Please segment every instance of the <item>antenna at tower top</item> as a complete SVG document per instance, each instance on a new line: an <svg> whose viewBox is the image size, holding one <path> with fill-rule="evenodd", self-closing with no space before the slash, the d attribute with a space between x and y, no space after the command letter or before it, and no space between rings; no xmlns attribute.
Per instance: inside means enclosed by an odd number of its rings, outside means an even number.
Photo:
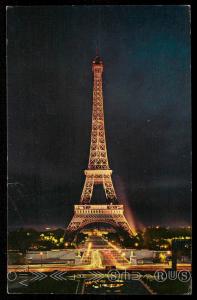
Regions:
<svg viewBox="0 0 197 300"><path fill-rule="evenodd" d="M99 56L100 50L101 52L100 45L100 41L101 25L101 8L102 7L98 6L97 15L97 27L96 42L96 56Z"/></svg>
<svg viewBox="0 0 197 300"><path fill-rule="evenodd" d="M97 45L96 48L96 56L99 56L99 50Z"/></svg>

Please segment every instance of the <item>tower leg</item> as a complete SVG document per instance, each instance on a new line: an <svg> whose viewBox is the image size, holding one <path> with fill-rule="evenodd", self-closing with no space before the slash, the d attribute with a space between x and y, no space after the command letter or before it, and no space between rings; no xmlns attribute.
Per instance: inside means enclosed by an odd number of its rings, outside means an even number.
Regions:
<svg viewBox="0 0 197 300"><path fill-rule="evenodd" d="M104 175L103 178L103 185L105 192L106 198L112 202L114 203L115 202L116 204L117 199L114 187L113 188L112 178L111 180L111 175Z"/></svg>
<svg viewBox="0 0 197 300"><path fill-rule="evenodd" d="M92 175L88 176L86 176L86 178L82 193L80 201L81 204L86 204L90 203L91 197L92 197L94 182L94 176Z"/></svg>

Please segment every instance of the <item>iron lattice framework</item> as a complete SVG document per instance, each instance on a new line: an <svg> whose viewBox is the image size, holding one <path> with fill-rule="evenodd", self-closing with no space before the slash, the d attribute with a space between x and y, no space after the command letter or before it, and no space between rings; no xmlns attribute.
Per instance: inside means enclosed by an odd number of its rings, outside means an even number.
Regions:
<svg viewBox="0 0 197 300"><path fill-rule="evenodd" d="M112 181L111 174L112 176L112 171L109 167L105 135L104 117L103 100L102 83L103 63L101 59L97 56L92 64L92 69L94 77L93 98L92 123L91 139L88 169L84 171L86 177L80 201L80 205L75 205L75 213L67 229L69 231L75 231L91 223L100 222L108 223L116 227L121 227L132 235L132 231L123 213L123 205L118 204L117 198ZM94 185L102 185L104 189L108 205L89 205L93 194Z"/></svg>
<svg viewBox="0 0 197 300"><path fill-rule="evenodd" d="M111 178L112 170L110 170L108 160L105 133L104 119L103 100L102 84L103 62L97 56L92 65L92 69L94 76L93 99L92 122L91 140L90 149L88 168L85 172L86 177L85 182L80 201L82 204L86 204L90 203L93 191L94 185L97 184L102 184L104 189L107 200L111 203L117 203L117 199L116 195Z"/></svg>

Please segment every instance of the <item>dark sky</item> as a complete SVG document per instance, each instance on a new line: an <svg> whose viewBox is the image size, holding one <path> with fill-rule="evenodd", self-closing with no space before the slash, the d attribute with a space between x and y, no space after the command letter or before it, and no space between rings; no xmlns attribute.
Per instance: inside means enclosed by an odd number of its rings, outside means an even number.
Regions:
<svg viewBox="0 0 197 300"><path fill-rule="evenodd" d="M190 224L191 194L191 177L190 104L191 100L190 89L190 39L189 8L185 6L41 6L33 7L10 7L7 11L8 112L8 144L9 188L9 226L42 225L66 226L70 220L73 213L73 205L78 204L85 178L83 172L88 163L91 123L92 93L92 79L91 62L95 55L97 44L104 63L103 86L107 145L110 166L113 171L113 179L115 188L120 201L128 204L138 224L149 225L157 224L174 226L179 225L186 225Z"/></svg>

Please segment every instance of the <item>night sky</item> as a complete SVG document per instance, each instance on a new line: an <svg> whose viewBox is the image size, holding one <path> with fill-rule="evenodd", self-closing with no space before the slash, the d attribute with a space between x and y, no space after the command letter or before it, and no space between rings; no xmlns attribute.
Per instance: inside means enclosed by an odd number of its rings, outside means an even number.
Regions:
<svg viewBox="0 0 197 300"><path fill-rule="evenodd" d="M85 178L83 170L87 168L90 142L92 98L92 78L91 63L95 55L97 46L104 63L103 85L106 135L109 161L113 174L114 186L120 202L127 205L126 210L131 209L137 226L156 225L156 224L173 226L190 224L191 202L191 141L190 49L189 7L185 6L57 6L11 7L7 9L8 117L8 168L9 192L8 211L9 226L67 226L73 214L73 205L79 202Z"/></svg>

